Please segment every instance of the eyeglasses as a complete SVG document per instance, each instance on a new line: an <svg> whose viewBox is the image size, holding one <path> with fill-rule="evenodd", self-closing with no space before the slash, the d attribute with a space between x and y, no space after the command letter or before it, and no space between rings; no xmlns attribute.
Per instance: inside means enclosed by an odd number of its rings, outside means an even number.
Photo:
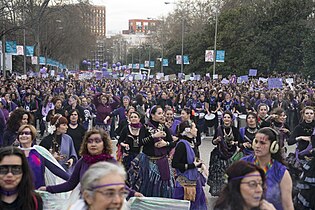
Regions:
<svg viewBox="0 0 315 210"><path fill-rule="evenodd" d="M95 190L95 192L97 192L101 194L108 199L113 199L118 195L119 198L123 198L124 199L129 195L129 191L127 190L118 191L112 190L105 190L103 191L99 190Z"/></svg>
<svg viewBox="0 0 315 210"><path fill-rule="evenodd" d="M245 182L241 182L241 184L246 184L250 187L248 188L255 189L259 186L258 185L262 188L263 188L263 182L258 182L253 180L251 181Z"/></svg>
<svg viewBox="0 0 315 210"><path fill-rule="evenodd" d="M1 175L5 175L9 173L10 172L14 175L19 175L23 173L23 170L21 165L0 165L0 173Z"/></svg>
<svg viewBox="0 0 315 210"><path fill-rule="evenodd" d="M101 143L103 140L100 138L93 138L95 139L91 138L88 138L87 141L88 144L92 144L94 142L97 144Z"/></svg>
<svg viewBox="0 0 315 210"><path fill-rule="evenodd" d="M32 132L30 131L23 131L25 132L20 132L19 135L32 135Z"/></svg>

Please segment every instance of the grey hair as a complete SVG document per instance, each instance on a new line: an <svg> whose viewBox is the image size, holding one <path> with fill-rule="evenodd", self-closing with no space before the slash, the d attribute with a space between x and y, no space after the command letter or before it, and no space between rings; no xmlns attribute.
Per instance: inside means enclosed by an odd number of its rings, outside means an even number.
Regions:
<svg viewBox="0 0 315 210"><path fill-rule="evenodd" d="M103 161L94 164L87 170L82 178L81 183L81 192L87 191L92 194L93 189L97 184L99 180L106 176L111 175L113 174L122 176L125 180L126 178L126 173L124 168L120 165Z"/></svg>

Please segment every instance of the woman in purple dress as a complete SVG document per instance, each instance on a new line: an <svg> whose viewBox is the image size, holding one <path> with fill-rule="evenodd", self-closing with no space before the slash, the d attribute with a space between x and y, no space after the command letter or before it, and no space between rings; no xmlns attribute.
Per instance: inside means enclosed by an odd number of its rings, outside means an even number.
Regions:
<svg viewBox="0 0 315 210"><path fill-rule="evenodd" d="M172 162L172 167L176 169L176 173L177 177L174 189L173 198L178 199L182 199L191 201L190 210L206 210L207 208L205 195L202 186L206 185L205 184L205 177L197 170L200 168L206 172L206 166L195 158L195 154L193 148L193 140L197 135L197 131L196 124L189 120L183 122L179 125L178 134L180 140L177 144L175 149L175 153Z"/></svg>
<svg viewBox="0 0 315 210"><path fill-rule="evenodd" d="M279 143L279 134L273 129L269 127L266 127L259 130L256 134L253 143L254 154L249 156L244 157L243 160L253 163L258 166L262 168L265 172L266 176L266 183L267 187L265 199L269 202L272 203L277 210L294 210L292 199L292 181L289 173L283 163L283 160Z"/></svg>

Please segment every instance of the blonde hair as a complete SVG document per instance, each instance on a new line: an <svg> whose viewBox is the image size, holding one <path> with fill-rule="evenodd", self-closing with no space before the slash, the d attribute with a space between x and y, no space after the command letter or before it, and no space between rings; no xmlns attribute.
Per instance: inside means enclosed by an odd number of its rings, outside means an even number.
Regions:
<svg viewBox="0 0 315 210"><path fill-rule="evenodd" d="M21 125L18 130L18 137L22 131L27 128L29 128L31 132L32 138L32 140L35 140L36 138L37 132L36 128L32 125L28 124L24 125Z"/></svg>

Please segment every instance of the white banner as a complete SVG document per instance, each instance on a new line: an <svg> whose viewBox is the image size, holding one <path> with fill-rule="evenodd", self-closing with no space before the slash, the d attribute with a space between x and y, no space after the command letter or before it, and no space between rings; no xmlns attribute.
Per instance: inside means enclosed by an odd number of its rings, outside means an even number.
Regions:
<svg viewBox="0 0 315 210"><path fill-rule="evenodd" d="M17 45L16 48L17 48L17 52L16 55L24 55L24 46L20 45Z"/></svg>
<svg viewBox="0 0 315 210"><path fill-rule="evenodd" d="M176 64L182 64L182 56L180 55L176 55Z"/></svg>
<svg viewBox="0 0 315 210"><path fill-rule="evenodd" d="M206 50L205 53L205 62L213 62L214 60L214 50Z"/></svg>
<svg viewBox="0 0 315 210"><path fill-rule="evenodd" d="M33 65L37 65L38 63L38 57L36 56L32 56L31 59Z"/></svg>

